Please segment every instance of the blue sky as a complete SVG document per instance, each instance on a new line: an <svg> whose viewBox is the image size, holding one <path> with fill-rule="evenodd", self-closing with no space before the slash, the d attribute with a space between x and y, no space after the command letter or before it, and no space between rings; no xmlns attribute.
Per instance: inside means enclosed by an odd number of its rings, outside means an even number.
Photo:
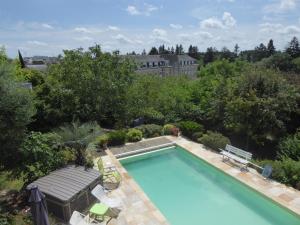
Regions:
<svg viewBox="0 0 300 225"><path fill-rule="evenodd" d="M266 43L270 38L274 38L275 46L281 50L294 35L300 38L300 0L189 0L183 1L171 0L82 0L7 0L1 2L0 13L0 44L6 47L9 56L15 57L19 48L25 56L40 55L54 56L61 53L63 49L72 49L80 47L86 48L96 43L100 44L105 51L112 51L117 49L124 53L131 51L141 52L144 48L148 51L151 46L157 46L163 44L170 46L180 43L186 48L191 44L196 45L203 51L208 47L214 46L219 49L226 46L231 50L237 42L242 49L252 48L262 42Z"/></svg>

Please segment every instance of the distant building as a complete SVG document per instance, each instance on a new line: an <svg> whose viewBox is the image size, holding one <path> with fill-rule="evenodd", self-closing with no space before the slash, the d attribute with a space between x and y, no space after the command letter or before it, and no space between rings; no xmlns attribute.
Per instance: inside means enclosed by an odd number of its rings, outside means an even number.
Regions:
<svg viewBox="0 0 300 225"><path fill-rule="evenodd" d="M35 56L31 57L25 57L23 58L25 65L26 68L34 69L42 71L45 71L47 69L48 65L58 63L58 59L57 57L39 56Z"/></svg>
<svg viewBox="0 0 300 225"><path fill-rule="evenodd" d="M137 64L137 68L136 72L140 74L154 74L159 75L163 77L167 76L186 75L192 78L196 77L197 73L198 65L196 59L193 58L187 55L175 55L169 54L167 55L127 55L124 57L131 59Z"/></svg>
<svg viewBox="0 0 300 225"><path fill-rule="evenodd" d="M40 56L26 57L22 57L22 55L20 51L18 50L19 59L21 64L22 68L27 68L34 69L42 71L44 71L47 69L48 65L58 63L58 58L56 57Z"/></svg>

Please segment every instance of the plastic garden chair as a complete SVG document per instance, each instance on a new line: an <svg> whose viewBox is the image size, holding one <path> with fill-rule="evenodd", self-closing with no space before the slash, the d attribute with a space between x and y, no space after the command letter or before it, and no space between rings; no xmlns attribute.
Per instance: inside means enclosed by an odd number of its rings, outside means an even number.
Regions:
<svg viewBox="0 0 300 225"><path fill-rule="evenodd" d="M93 196L95 196L98 200L111 208L114 208L121 209L121 200L118 198L112 198L107 196L104 187L100 185L97 185L91 192Z"/></svg>
<svg viewBox="0 0 300 225"><path fill-rule="evenodd" d="M89 211L89 214L90 218L96 218L94 219L104 221L104 218L109 209L110 208L106 205L102 203L95 203L91 208Z"/></svg>
<svg viewBox="0 0 300 225"><path fill-rule="evenodd" d="M101 222L101 223L94 221L89 222L89 220L88 216L86 216L77 211L73 211L72 215L69 221L69 224L72 225L104 225L105 223L106 222Z"/></svg>

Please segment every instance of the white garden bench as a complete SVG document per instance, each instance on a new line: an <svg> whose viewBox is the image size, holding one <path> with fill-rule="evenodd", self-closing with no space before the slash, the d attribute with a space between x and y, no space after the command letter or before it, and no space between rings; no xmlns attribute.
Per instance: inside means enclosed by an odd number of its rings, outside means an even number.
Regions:
<svg viewBox="0 0 300 225"><path fill-rule="evenodd" d="M252 158L252 153L245 151L235 147L228 144L227 144L225 148L225 151L224 149L220 149L223 156L223 161L225 161L231 159L244 165L242 168L243 169L248 170L247 168L249 163Z"/></svg>

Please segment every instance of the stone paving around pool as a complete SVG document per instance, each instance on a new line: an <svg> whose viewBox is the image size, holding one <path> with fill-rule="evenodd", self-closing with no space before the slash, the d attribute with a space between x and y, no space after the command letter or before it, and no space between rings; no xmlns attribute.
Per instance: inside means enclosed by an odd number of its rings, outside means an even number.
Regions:
<svg viewBox="0 0 300 225"><path fill-rule="evenodd" d="M193 142L182 137L176 137L166 136L169 140L184 148L193 154L206 161L219 169L232 176L281 205L300 215L300 192L292 188L271 180L266 180L255 170L250 168L248 172L241 172L240 167L235 164L224 163L220 154L211 151L201 144ZM119 188L109 193L111 196L120 198L123 204L123 208L118 218L112 220L107 224L112 225L156 225L160 224L165 225L169 224L166 219L151 201L139 186L127 172L115 157L110 150L107 150L107 155L102 157L104 164L109 165L114 164L122 176L122 181Z"/></svg>

